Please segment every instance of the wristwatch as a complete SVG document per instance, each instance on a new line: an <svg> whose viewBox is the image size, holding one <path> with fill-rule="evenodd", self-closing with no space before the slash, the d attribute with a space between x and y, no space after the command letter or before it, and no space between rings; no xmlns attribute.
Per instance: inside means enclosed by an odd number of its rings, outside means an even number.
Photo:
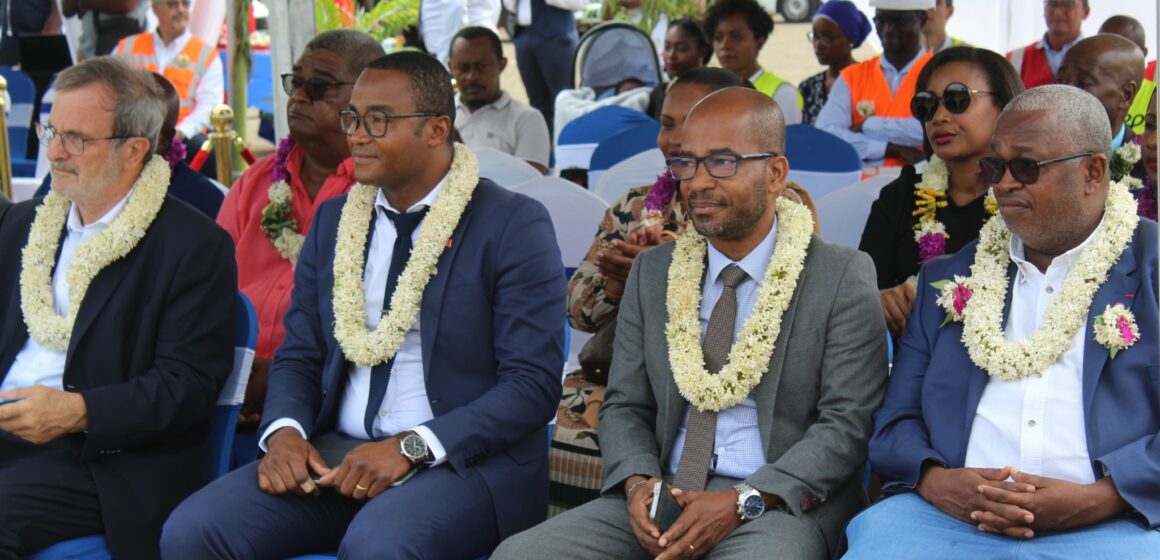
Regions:
<svg viewBox="0 0 1160 560"><path fill-rule="evenodd" d="M760 492L753 487L743 482L732 486L738 493L737 510L737 514L743 522L753 520L761 516L765 510L765 502Z"/></svg>
<svg viewBox="0 0 1160 560"><path fill-rule="evenodd" d="M405 432L400 439L400 451L403 457L407 459L413 466L430 460L429 455L429 449L425 440L420 436L413 432Z"/></svg>

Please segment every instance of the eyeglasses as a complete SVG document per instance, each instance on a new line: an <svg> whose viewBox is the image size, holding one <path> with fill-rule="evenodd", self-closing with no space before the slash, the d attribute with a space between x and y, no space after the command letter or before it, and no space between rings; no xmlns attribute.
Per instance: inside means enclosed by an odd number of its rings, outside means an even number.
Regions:
<svg viewBox="0 0 1160 560"><path fill-rule="evenodd" d="M345 109L339 112L339 119L341 131L348 136L353 136L361 124L369 136L376 138L385 136L390 120L399 118L430 117L442 116L438 112L421 112L401 114L392 114L377 110L372 110L361 116L355 111L351 109Z"/></svg>
<svg viewBox="0 0 1160 560"><path fill-rule="evenodd" d="M845 36L838 37L821 34L818 34L810 30L806 35L809 42L814 43L818 43L824 46L828 46L834 42L839 40Z"/></svg>
<svg viewBox="0 0 1160 560"><path fill-rule="evenodd" d="M971 89L964 84L956 82L946 86L942 97L937 96L931 91L925 91L917 93L911 99L911 110L914 115L923 122L928 122L934 118L938 105L941 101L946 110L953 114L960 114L966 111L971 104L971 94L992 94L992 92Z"/></svg>
<svg viewBox="0 0 1160 560"><path fill-rule="evenodd" d="M740 162L746 160L763 160L778 157L778 153L767 152L751 154L733 154L729 153L715 154L703 157L685 156L674 157L665 161L670 171L675 178L682 181L689 180L695 176L698 166L703 162L707 172L711 177L722 179L733 177L737 173Z"/></svg>
<svg viewBox="0 0 1160 560"><path fill-rule="evenodd" d="M175 9L181 7L188 9L192 6L192 0L154 0L153 3L163 5L170 9Z"/></svg>
<svg viewBox="0 0 1160 560"><path fill-rule="evenodd" d="M1044 3L1045 8L1049 9L1064 9L1069 10L1075 8L1080 3L1076 0L1045 0Z"/></svg>
<svg viewBox="0 0 1160 560"><path fill-rule="evenodd" d="M98 138L87 138L77 133L71 132L58 132L54 127L38 122L35 125L35 132L40 143L45 147L50 147L54 139L59 137L63 147L67 153L73 156L79 156L83 155L86 142L127 139L134 137L129 135L121 135Z"/></svg>
<svg viewBox="0 0 1160 560"><path fill-rule="evenodd" d="M981 158L978 163L984 179L991 184L996 184L1001 181L1007 169L1009 169L1013 178L1020 183L1025 185L1037 183L1040 173L1040 167L1058 162L1095 155L1095 153L1088 151L1042 161L1038 161L1028 158L1021 157L1007 160L994 156L989 156Z"/></svg>
<svg viewBox="0 0 1160 560"><path fill-rule="evenodd" d="M297 88L304 88L307 98L312 102L320 100L326 96L328 90L345 85L353 85L353 82L333 82L317 78L304 79L293 74L282 74L281 79L282 85L285 92L288 96L292 96Z"/></svg>

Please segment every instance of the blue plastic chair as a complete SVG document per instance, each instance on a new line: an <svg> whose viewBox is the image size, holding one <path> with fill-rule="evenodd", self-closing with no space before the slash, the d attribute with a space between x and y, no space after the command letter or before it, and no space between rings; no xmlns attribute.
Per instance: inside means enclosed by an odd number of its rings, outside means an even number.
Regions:
<svg viewBox="0 0 1160 560"><path fill-rule="evenodd" d="M556 154L556 168L560 170L574 168L589 169L593 152L599 143L619 132L639 124L656 121L644 113L628 108L614 105L600 108L576 118L562 128L557 141Z"/></svg>
<svg viewBox="0 0 1160 560"><path fill-rule="evenodd" d="M809 125L792 125L787 127L786 137L787 141L786 155L790 168L789 179L797 182L807 189L815 201L830 193L857 182L861 179L862 165L861 160L854 148L840 138Z"/></svg>
<svg viewBox="0 0 1160 560"><path fill-rule="evenodd" d="M219 397L211 422L212 453L211 460L211 481L228 472L230 454L237 420L254 356L258 331L258 324L255 310L248 298L239 291L237 300L238 312L233 369ZM112 560L105 535L92 535L58 543L31 555L29 560Z"/></svg>
<svg viewBox="0 0 1160 560"><path fill-rule="evenodd" d="M6 68L0 68L0 73L7 81L8 92L11 98L12 106L7 116L7 124L13 177L34 177L36 160L27 157L27 153L29 134L33 124L33 113L36 95L36 88L30 77L22 71Z"/></svg>
<svg viewBox="0 0 1160 560"><path fill-rule="evenodd" d="M656 148L656 142L660 127L659 123L650 119L620 131L601 141L593 152L589 168L591 170L606 170L632 156Z"/></svg>

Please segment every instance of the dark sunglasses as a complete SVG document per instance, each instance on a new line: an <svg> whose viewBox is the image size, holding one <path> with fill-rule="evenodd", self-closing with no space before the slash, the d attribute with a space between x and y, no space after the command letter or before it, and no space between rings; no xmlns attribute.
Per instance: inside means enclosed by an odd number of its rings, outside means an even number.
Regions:
<svg viewBox="0 0 1160 560"><path fill-rule="evenodd" d="M1095 155L1095 153L1088 151L1041 161L1021 157L1007 160L994 156L989 156L981 158L978 163L984 179L991 184L999 184L1008 168L1015 180L1024 185L1034 184L1038 180L1042 166L1058 162Z"/></svg>
<svg viewBox="0 0 1160 560"><path fill-rule="evenodd" d="M911 113L922 122L928 122L932 120L941 102L948 112L955 114L960 114L966 111L970 105L972 94L992 94L992 92L971 89L963 83L955 82L946 87L941 97L937 96L931 91L925 91L917 93L911 98Z"/></svg>
<svg viewBox="0 0 1160 560"><path fill-rule="evenodd" d="M353 82L333 82L317 78L304 79L293 74L282 74L281 79L282 85L285 92L289 96L293 96L295 90L303 88L309 100L313 102L324 98L328 90L334 88L345 85L353 85Z"/></svg>

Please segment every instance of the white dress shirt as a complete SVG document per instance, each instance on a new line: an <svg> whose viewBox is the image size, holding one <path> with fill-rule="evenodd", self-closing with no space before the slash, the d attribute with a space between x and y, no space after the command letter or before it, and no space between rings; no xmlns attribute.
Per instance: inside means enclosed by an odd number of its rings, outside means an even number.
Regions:
<svg viewBox="0 0 1160 560"><path fill-rule="evenodd" d="M500 0L422 0L420 14L420 30L426 50L436 57L438 61L447 66L452 37L461 29L468 26L483 26L495 31L500 12Z"/></svg>
<svg viewBox="0 0 1160 560"><path fill-rule="evenodd" d="M863 121L861 133L851 131L852 119L852 95L843 77L839 76L835 82L828 97L815 122L816 127L839 137L852 145L862 158L872 165L878 165L885 156L887 144L892 143L903 146L922 146L924 133L921 123L913 117L893 117L871 116ZM902 68L897 70L884 56L879 57L879 62L892 93L896 92L919 58L925 53L925 48Z"/></svg>
<svg viewBox="0 0 1160 560"><path fill-rule="evenodd" d="M773 93L772 97L782 110L784 117L784 121L786 125L800 124L802 121L802 113L801 108L798 103L798 89L788 82L783 82ZM757 81L765 72L763 68L759 68L749 79L750 83L755 84Z"/></svg>
<svg viewBox="0 0 1160 560"><path fill-rule="evenodd" d="M413 430L425 440L434 458L434 465L442 464L447 453L433 432L421 424L434 418L426 393L422 356L420 319L417 315L414 323L406 334L393 362L388 384L374 427L374 434L367 434L364 420L369 398L372 367L351 365L338 411L337 431L357 439L382 439L407 430ZM393 223L387 216L386 211L398 212L379 190L375 204L376 215L364 272L364 296L367 327L372 330L378 326L383 312L385 291L390 263L397 234ZM290 418L282 418L272 423L263 434L260 445L265 451L267 438L281 427L293 426L303 437L307 437L300 423ZM416 212L434 205L437 196L447 182L445 175L432 191L419 201L407 209L406 213ZM426 220L412 232L412 243L417 240Z"/></svg>
<svg viewBox="0 0 1160 560"><path fill-rule="evenodd" d="M210 115L214 106L224 102L224 84L221 58L216 56L210 59L208 68L196 85L193 110L177 124L176 128L184 137L189 138L198 134L204 129L211 126ZM158 32L154 30L154 46L159 72L163 71L184 49L193 35L187 30L167 45Z"/></svg>
<svg viewBox="0 0 1160 560"><path fill-rule="evenodd" d="M531 4L532 0L503 0L503 4L508 11L516 15L517 19L517 25L522 26L528 26L532 24L532 11ZM544 0L547 5L568 11L576 11L585 9L590 2L587 0Z"/></svg>
<svg viewBox="0 0 1160 560"><path fill-rule="evenodd" d="M752 393L739 403L719 412L715 431L714 452L709 470L712 474L741 479L747 478L767 463L758 425L757 405ZM719 274L729 265L736 264L749 275L736 287L737 311L734 328L734 338L751 315L757 299L757 293L775 250L777 226L776 221L764 240L740 261L734 261L709 244L708 251L708 262L703 283L699 320L702 340L714 307L724 291L724 283ZM688 415L687 410L675 440L666 472L674 475L682 454L687 431Z"/></svg>
<svg viewBox="0 0 1160 560"><path fill-rule="evenodd" d="M2 391L39 385L63 391L63 376L67 357L66 353L45 348L29 337L16 357L0 387ZM71 205L67 221L67 232L62 242L58 259L53 272L52 285L55 313L62 317L66 316L70 303L70 291L66 276L68 268L78 246L87 239L107 229L118 217L128 200L128 194L101 218L91 224L83 225L75 204Z"/></svg>
<svg viewBox="0 0 1160 560"><path fill-rule="evenodd" d="M1086 338L1093 335L1085 328L1080 328L1072 339L1070 348L1040 376L1030 376L1017 381L1006 381L992 377L987 381L973 421L964 466L975 468L997 468L1012 466L1029 473L1084 484L1094 482L1094 473L1087 446L1083 396L1083 357ZM1011 306L1004 334L1008 341L1017 341L1029 337L1042 326L1047 307L1056 298L1063 283L1096 233L1077 247L1055 258L1044 273L1024 258L1024 245L1016 235L1011 238L1010 256L1018 269L1012 288ZM1103 229L1102 222L1095 232Z"/></svg>

